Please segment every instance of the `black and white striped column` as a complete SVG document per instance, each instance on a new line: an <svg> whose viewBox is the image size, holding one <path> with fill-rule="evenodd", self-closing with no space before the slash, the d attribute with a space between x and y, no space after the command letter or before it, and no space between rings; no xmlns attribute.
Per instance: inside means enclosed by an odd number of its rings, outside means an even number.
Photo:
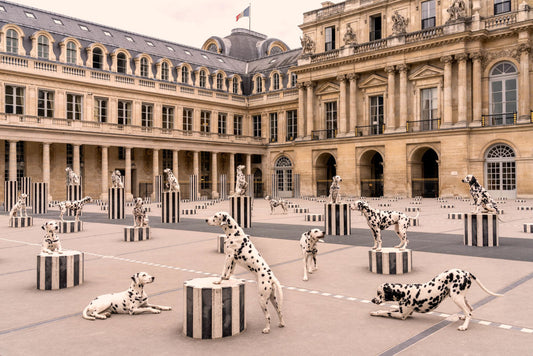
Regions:
<svg viewBox="0 0 533 356"><path fill-rule="evenodd" d="M16 217L11 217L9 220L9 227L20 228L29 227L33 226L33 218L30 216L23 217L19 216L14 216Z"/></svg>
<svg viewBox="0 0 533 356"><path fill-rule="evenodd" d="M48 209L48 183L38 182L34 182L36 183L32 183L32 194L31 192L32 200L32 214L35 215L42 214L46 214Z"/></svg>
<svg viewBox="0 0 533 356"><path fill-rule="evenodd" d="M248 196L235 196L230 198L230 203L231 215L242 228L250 228L252 225L252 198Z"/></svg>
<svg viewBox="0 0 533 356"><path fill-rule="evenodd" d="M162 206L161 219L162 223L178 223L180 220L180 192L162 192Z"/></svg>
<svg viewBox="0 0 533 356"><path fill-rule="evenodd" d="M62 233L72 233L79 232L83 230L83 222L81 221L58 221L59 228L59 232Z"/></svg>
<svg viewBox="0 0 533 356"><path fill-rule="evenodd" d="M109 188L108 193L108 219L124 219L125 215L124 209L125 207L125 188Z"/></svg>
<svg viewBox="0 0 533 356"><path fill-rule="evenodd" d="M468 246L489 247L499 246L499 228L498 215L494 214L478 213L479 214L466 213L464 216L464 244Z"/></svg>
<svg viewBox="0 0 533 356"><path fill-rule="evenodd" d="M32 199L31 190L31 177L22 177L19 186L19 191L27 195L26 202L26 206L31 206Z"/></svg>
<svg viewBox="0 0 533 356"><path fill-rule="evenodd" d="M524 223L523 226L523 231L526 233L533 233L533 223Z"/></svg>
<svg viewBox="0 0 533 356"><path fill-rule="evenodd" d="M245 282L242 280L231 279L223 281L221 284L212 284L220 278L217 277L207 277L194 279L184 282L184 288L185 294L184 299L183 326L183 332L186 336L198 339L213 339L237 335L243 332L246 328L245 301Z"/></svg>
<svg viewBox="0 0 533 356"><path fill-rule="evenodd" d="M306 214L305 217L305 221L323 221L323 214Z"/></svg>
<svg viewBox="0 0 533 356"><path fill-rule="evenodd" d="M217 236L217 252L222 254L225 253L224 244L226 237L225 233Z"/></svg>
<svg viewBox="0 0 533 356"><path fill-rule="evenodd" d="M325 229L326 235L351 235L351 214L349 206L347 203L336 203L338 204L326 203L325 206L325 214L324 212L325 220Z"/></svg>
<svg viewBox="0 0 533 356"><path fill-rule="evenodd" d="M382 248L382 251L369 250L369 270L374 273L379 274L404 274L412 271L412 250L408 249L402 250L395 248Z"/></svg>
<svg viewBox="0 0 533 356"><path fill-rule="evenodd" d="M143 241L146 240L150 239L150 227L146 226L144 227L125 227L124 230L124 241L129 242Z"/></svg>
<svg viewBox="0 0 533 356"><path fill-rule="evenodd" d="M81 184L79 185L74 185L70 184L72 185L67 185L67 200L69 201L73 201L80 200L82 197L82 193ZM74 212L69 209L67 209L67 216L74 216L75 214Z"/></svg>
<svg viewBox="0 0 533 356"><path fill-rule="evenodd" d="M190 201L197 201L198 199L198 176L196 175L190 175L189 178L189 189Z"/></svg>
<svg viewBox="0 0 533 356"><path fill-rule="evenodd" d="M162 197L162 193L164 190L164 180L162 175L157 175L155 178L155 202L161 202Z"/></svg>
<svg viewBox="0 0 533 356"><path fill-rule="evenodd" d="M18 181L15 180L11 181L6 181L4 184L4 208L6 212L9 212L16 203L18 198L18 187L17 182Z"/></svg>
<svg viewBox="0 0 533 356"><path fill-rule="evenodd" d="M219 185L218 189L219 193L219 199L222 200L226 200L228 197L227 174L220 174L219 177L218 185Z"/></svg>
<svg viewBox="0 0 533 356"><path fill-rule="evenodd" d="M37 289L42 290L55 290L72 287L82 284L84 280L84 255L81 251L64 251L61 254L55 253L51 255L44 253L37 255Z"/></svg>

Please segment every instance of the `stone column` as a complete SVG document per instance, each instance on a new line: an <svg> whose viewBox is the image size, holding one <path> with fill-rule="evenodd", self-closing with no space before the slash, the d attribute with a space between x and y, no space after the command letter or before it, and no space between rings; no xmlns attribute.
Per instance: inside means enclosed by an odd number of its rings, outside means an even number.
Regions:
<svg viewBox="0 0 533 356"><path fill-rule="evenodd" d="M452 56L445 56L440 59L444 64L444 72L443 105L444 107L443 112L443 116L441 122L441 128L443 128L451 126L453 118L452 101Z"/></svg>
<svg viewBox="0 0 533 356"><path fill-rule="evenodd" d="M81 175L80 170L80 145L73 145L73 166L72 168L75 174L76 173L77 175Z"/></svg>
<svg viewBox="0 0 533 356"><path fill-rule="evenodd" d="M336 79L338 80L340 85L339 88L340 92L339 97L339 125L337 129L337 133L341 135L345 135L347 131L347 127L346 106L346 79L345 75L339 75Z"/></svg>
<svg viewBox="0 0 533 356"><path fill-rule="evenodd" d="M462 127L466 126L467 120L467 61L468 57L467 54L459 54L455 56L455 57L458 62L458 89L457 87L458 95L458 114L457 125Z"/></svg>
<svg viewBox="0 0 533 356"><path fill-rule="evenodd" d="M525 43L519 45L520 61L519 93L518 120L518 122L522 123L526 123L531 121L530 90L530 81L529 64L531 47Z"/></svg>
<svg viewBox="0 0 533 356"><path fill-rule="evenodd" d="M50 143L43 143L43 155L42 159L43 173L43 182L47 184L48 186L48 200L51 200L51 196L50 193L51 189L50 184Z"/></svg>
<svg viewBox="0 0 533 356"><path fill-rule="evenodd" d="M251 154L246 154L245 157L246 173L244 174L249 175L251 174Z"/></svg>
<svg viewBox="0 0 533 356"><path fill-rule="evenodd" d="M355 133L355 127L358 123L357 122L357 115L356 98L357 80L360 75L353 73L348 75L349 83L349 113L348 130L349 134L354 135Z"/></svg>
<svg viewBox="0 0 533 356"><path fill-rule="evenodd" d="M306 125L307 123L306 132L306 136L309 137L312 135L312 131L314 130L314 90L315 83L314 83L310 81L305 83L307 90L307 106Z"/></svg>
<svg viewBox="0 0 533 356"><path fill-rule="evenodd" d="M278 142L285 142L287 138L287 116L286 111L280 111L277 113L278 123L278 133L277 131L278 137Z"/></svg>
<svg viewBox="0 0 533 356"><path fill-rule="evenodd" d="M396 114L395 109L395 66L387 66L385 69L388 75L387 96L388 100L387 101L387 111L385 132L393 132L395 128L395 118Z"/></svg>
<svg viewBox="0 0 533 356"><path fill-rule="evenodd" d="M219 198L218 187L218 165L217 156L218 158L217 152L212 152L211 155L212 162L211 163L211 173L212 179L211 177L212 185L212 199L216 199Z"/></svg>
<svg viewBox="0 0 533 356"><path fill-rule="evenodd" d="M17 179L17 141L9 141L9 180L12 181L16 181Z"/></svg>
<svg viewBox="0 0 533 356"><path fill-rule="evenodd" d="M235 182L235 154L233 153L229 153L229 159L230 157L229 164L229 183L230 187L229 191L230 195L233 195L234 194Z"/></svg>
<svg viewBox="0 0 533 356"><path fill-rule="evenodd" d="M108 147L106 146L101 146L102 157L101 168L102 172L101 173L101 197L99 197L103 200L106 200L108 196L108 183L109 179L108 172Z"/></svg>
<svg viewBox="0 0 533 356"><path fill-rule="evenodd" d="M197 177L196 182L197 188L196 186L197 197L194 198L197 199L200 195L199 184L201 177L200 178L199 163L199 151L193 151L193 174Z"/></svg>
<svg viewBox="0 0 533 356"><path fill-rule="evenodd" d="M470 55L473 61L472 78L472 126L481 126L482 106L482 52L475 52Z"/></svg>
<svg viewBox="0 0 533 356"><path fill-rule="evenodd" d="M156 201L155 191L157 190L155 188L157 183L156 178L159 174L159 149L153 149L153 164L152 162L153 170L152 176L153 186L153 191L151 197L152 197L152 201Z"/></svg>
<svg viewBox="0 0 533 356"><path fill-rule="evenodd" d="M298 139L302 139L305 135L305 87L303 83L298 83L298 87L299 99L298 103L297 122L297 135Z"/></svg>
<svg viewBox="0 0 533 356"><path fill-rule="evenodd" d="M179 150L173 150L173 160L172 169L173 173L178 180L179 180L179 169L178 160Z"/></svg>
<svg viewBox="0 0 533 356"><path fill-rule="evenodd" d="M132 183L131 164L132 166L131 157L131 152L132 148L128 147L125 147L125 178L124 176L125 184L125 196L126 200L130 201L133 199L132 190Z"/></svg>
<svg viewBox="0 0 533 356"><path fill-rule="evenodd" d="M408 95L408 77L407 79L408 65L403 64L397 67L400 73L400 107L399 128L398 126L399 131L404 132L407 124L408 114L408 106L409 102Z"/></svg>

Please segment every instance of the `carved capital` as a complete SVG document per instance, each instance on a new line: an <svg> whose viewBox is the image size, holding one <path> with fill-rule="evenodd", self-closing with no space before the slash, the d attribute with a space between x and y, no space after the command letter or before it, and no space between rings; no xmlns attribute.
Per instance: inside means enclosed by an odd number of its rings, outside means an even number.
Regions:
<svg viewBox="0 0 533 356"><path fill-rule="evenodd" d="M474 61L482 61L485 56L485 54L481 51L478 51L470 53L470 58Z"/></svg>
<svg viewBox="0 0 533 356"><path fill-rule="evenodd" d="M440 58L440 61L446 64L448 64L452 62L453 61L453 57L449 55L445 56L444 56Z"/></svg>
<svg viewBox="0 0 533 356"><path fill-rule="evenodd" d="M409 67L409 66L405 64L401 64L397 66L397 68L400 72L404 72L404 73L408 71Z"/></svg>
<svg viewBox="0 0 533 356"><path fill-rule="evenodd" d="M455 54L455 59L458 61L466 61L468 59L468 55L465 53Z"/></svg>
<svg viewBox="0 0 533 356"><path fill-rule="evenodd" d="M345 80L346 79L346 75L342 74L344 75L338 75L336 78L337 81L341 82Z"/></svg>
<svg viewBox="0 0 533 356"><path fill-rule="evenodd" d="M395 66L386 66L385 68L385 72L390 73L394 73L395 71Z"/></svg>
<svg viewBox="0 0 533 356"><path fill-rule="evenodd" d="M347 75L347 78L351 81L353 81L359 79L359 74L355 73L351 73Z"/></svg>
<svg viewBox="0 0 533 356"><path fill-rule="evenodd" d="M305 87L314 88L316 85L317 84L311 81L309 81L304 83Z"/></svg>
<svg viewBox="0 0 533 356"><path fill-rule="evenodd" d="M305 87L304 83L298 82L296 86L297 86L298 89L304 89Z"/></svg>
<svg viewBox="0 0 533 356"><path fill-rule="evenodd" d="M528 53L528 55L531 51L531 46L529 44L523 43L519 45L517 49L520 54L524 53Z"/></svg>

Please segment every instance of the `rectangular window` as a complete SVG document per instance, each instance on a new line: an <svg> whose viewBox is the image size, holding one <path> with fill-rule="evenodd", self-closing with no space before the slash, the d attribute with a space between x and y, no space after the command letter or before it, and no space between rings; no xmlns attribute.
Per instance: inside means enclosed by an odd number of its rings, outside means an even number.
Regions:
<svg viewBox="0 0 533 356"><path fill-rule="evenodd" d="M142 104L141 111L141 126L144 127L148 128L153 127L153 105L151 104Z"/></svg>
<svg viewBox="0 0 533 356"><path fill-rule="evenodd" d="M270 142L277 142L278 140L278 117L277 113L270 113L269 117L270 125Z"/></svg>
<svg viewBox="0 0 533 356"><path fill-rule="evenodd" d="M421 21L421 28L424 29L434 27L436 26L436 13L435 0L428 0L430 1L425 1L421 3L422 14Z"/></svg>
<svg viewBox="0 0 533 356"><path fill-rule="evenodd" d="M118 147L118 159L121 160L125 160L126 158L126 148L124 147ZM130 158L133 162L134 158L134 154L135 150L134 149L130 149L130 154L131 156Z"/></svg>
<svg viewBox="0 0 533 356"><path fill-rule="evenodd" d="M437 117L437 107L438 103L437 92L437 88L430 88L426 89L422 89L420 93L421 95L421 130L432 130L438 128Z"/></svg>
<svg viewBox="0 0 533 356"><path fill-rule="evenodd" d="M5 90L5 112L8 114L17 114L24 115L24 101L25 87L18 87L14 86L6 85Z"/></svg>
<svg viewBox="0 0 533 356"><path fill-rule="evenodd" d="M106 98L95 98L95 100L94 117L95 121L104 123L107 122L107 117L108 99Z"/></svg>
<svg viewBox="0 0 533 356"><path fill-rule="evenodd" d="M168 106L163 106L162 109L162 128L164 129L168 129L170 130L174 128L174 107Z"/></svg>
<svg viewBox="0 0 533 356"><path fill-rule="evenodd" d="M118 103L118 124L121 125L131 125L132 119L132 102L130 101L119 100Z"/></svg>
<svg viewBox="0 0 533 356"><path fill-rule="evenodd" d="M82 118L83 96L81 95L71 94L67 94L67 106L66 111L67 119L72 120L81 120Z"/></svg>
<svg viewBox="0 0 533 356"><path fill-rule="evenodd" d="M325 27L325 51L329 51L335 49L335 26Z"/></svg>
<svg viewBox="0 0 533 356"><path fill-rule="evenodd" d="M285 140L290 141L294 140L297 136L297 111L295 110L291 110L286 112L287 118L287 136Z"/></svg>
<svg viewBox="0 0 533 356"><path fill-rule="evenodd" d="M253 117L252 115L253 133L253 137L261 137L262 132L261 129L261 115L254 115Z"/></svg>
<svg viewBox="0 0 533 356"><path fill-rule="evenodd" d="M337 102L335 101L333 102L329 102L325 103L326 117L326 137L328 138L332 138L336 137L337 127Z"/></svg>
<svg viewBox="0 0 533 356"><path fill-rule="evenodd" d="M225 113L218 113L218 133L223 135L227 134L227 114Z"/></svg>
<svg viewBox="0 0 533 356"><path fill-rule="evenodd" d="M374 134L374 135L383 133L384 125L384 115L383 98L382 94L377 96L370 96L370 134Z"/></svg>
<svg viewBox="0 0 533 356"><path fill-rule="evenodd" d="M243 116L241 115L234 115L234 135L237 136L242 136Z"/></svg>
<svg viewBox="0 0 533 356"><path fill-rule="evenodd" d="M38 110L37 114L41 117L47 117L51 118L54 114L54 91L40 90L38 92Z"/></svg>
<svg viewBox="0 0 533 356"><path fill-rule="evenodd" d="M296 87L297 83L297 75L293 73L291 75L291 87Z"/></svg>
<svg viewBox="0 0 533 356"><path fill-rule="evenodd" d="M193 129L193 109L183 109L183 130L186 131L192 131Z"/></svg>
<svg viewBox="0 0 533 356"><path fill-rule="evenodd" d="M172 150L168 150L164 149L162 151L162 169L168 169L166 168L172 169L173 167L173 154Z"/></svg>
<svg viewBox="0 0 533 356"><path fill-rule="evenodd" d="M494 15L496 15L509 12L511 11L511 0L494 0Z"/></svg>
<svg viewBox="0 0 533 356"><path fill-rule="evenodd" d="M382 19L381 14L376 14L378 15L371 16L370 19L370 31L369 40L371 41L380 40L382 37Z"/></svg>
<svg viewBox="0 0 533 356"><path fill-rule="evenodd" d="M201 118L200 122L201 126L200 125L201 132L207 133L210 132L210 116L211 112L207 111L201 111Z"/></svg>

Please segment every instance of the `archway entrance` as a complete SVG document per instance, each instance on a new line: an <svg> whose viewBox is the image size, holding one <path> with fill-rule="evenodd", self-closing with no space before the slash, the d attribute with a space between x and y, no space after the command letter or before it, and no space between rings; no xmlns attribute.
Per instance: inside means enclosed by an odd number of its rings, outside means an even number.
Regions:
<svg viewBox="0 0 533 356"><path fill-rule="evenodd" d="M438 155L433 149L425 147L419 149L414 153L411 167L412 187L412 197L418 196L435 198L439 196L439 178Z"/></svg>
<svg viewBox="0 0 533 356"><path fill-rule="evenodd" d="M329 193L329 187L331 183L332 179L336 174L336 160L331 154L327 153L323 153L317 158L315 167L316 171L316 181L317 191L316 189L317 196L327 196Z"/></svg>
<svg viewBox="0 0 533 356"><path fill-rule="evenodd" d="M383 158L381 154L375 150L371 150L366 152L362 155L360 163L361 189L361 196L368 197L379 197L383 196L384 187L383 170Z"/></svg>
<svg viewBox="0 0 533 356"><path fill-rule="evenodd" d="M254 182L254 197L263 197L263 187L262 176L262 172L260 169L256 169L253 176Z"/></svg>

